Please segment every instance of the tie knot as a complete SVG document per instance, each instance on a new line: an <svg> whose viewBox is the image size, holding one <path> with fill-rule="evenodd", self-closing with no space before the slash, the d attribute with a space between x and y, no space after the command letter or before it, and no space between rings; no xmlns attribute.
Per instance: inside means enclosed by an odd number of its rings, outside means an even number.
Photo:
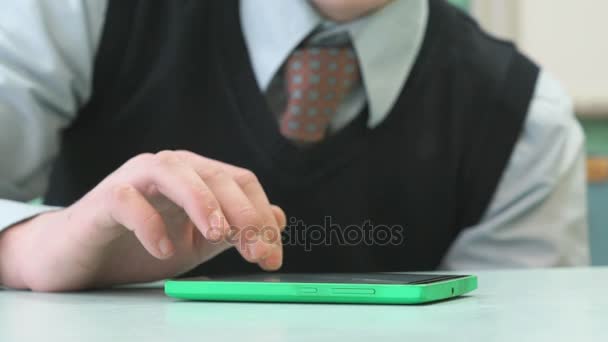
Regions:
<svg viewBox="0 0 608 342"><path fill-rule="evenodd" d="M357 58L351 47L341 48L310 47L296 50L289 58L285 65L286 69L285 75L288 95L289 95L288 104L282 120L281 130L284 135L294 140L305 142L316 142L324 138L331 119L333 118L344 99L360 82L360 74Z"/></svg>
<svg viewBox="0 0 608 342"><path fill-rule="evenodd" d="M355 53L351 47L339 48L335 48L314 47L297 49L289 58L287 62L287 75L289 78L287 84L296 88L302 88L306 86L315 87L322 85L328 85L335 90L344 89L348 90L352 88L355 83L359 78L359 71L358 62ZM342 80L342 84L338 84L338 80Z"/></svg>

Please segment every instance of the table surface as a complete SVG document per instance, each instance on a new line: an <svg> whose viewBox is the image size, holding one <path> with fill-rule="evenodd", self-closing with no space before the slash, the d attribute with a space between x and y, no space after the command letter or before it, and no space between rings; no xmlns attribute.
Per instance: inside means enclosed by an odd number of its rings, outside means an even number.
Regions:
<svg viewBox="0 0 608 342"><path fill-rule="evenodd" d="M113 341L258 341L405 341L410 338L414 341L608 341L608 268L584 269L525 270L511 271L478 272L480 288L468 296L431 305L407 306L289 304L257 304L182 302L165 297L159 284L97 292L69 294L46 294L0 290L0 341Z"/></svg>

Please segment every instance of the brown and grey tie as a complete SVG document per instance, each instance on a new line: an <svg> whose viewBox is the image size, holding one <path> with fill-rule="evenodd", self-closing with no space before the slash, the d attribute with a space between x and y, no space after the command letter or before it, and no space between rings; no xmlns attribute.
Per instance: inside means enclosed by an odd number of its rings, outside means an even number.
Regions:
<svg viewBox="0 0 608 342"><path fill-rule="evenodd" d="M360 73L357 59L352 47L339 48L311 47L313 48L301 48L294 51L285 64L285 80L288 96L287 105L280 121L281 133L286 137L294 142L303 144L319 142L326 137L330 122L337 112L340 105L344 99L360 82Z"/></svg>

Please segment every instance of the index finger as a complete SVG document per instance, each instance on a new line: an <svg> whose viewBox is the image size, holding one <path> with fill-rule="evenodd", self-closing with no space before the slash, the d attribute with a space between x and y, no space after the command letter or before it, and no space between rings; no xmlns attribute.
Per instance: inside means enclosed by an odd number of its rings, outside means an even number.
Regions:
<svg viewBox="0 0 608 342"><path fill-rule="evenodd" d="M249 172L245 172L235 176L235 180L241 187L243 191L262 216L263 224L259 237L265 243L273 246L268 256L258 263L264 270L271 271L277 270L282 266L283 254L281 239L281 228L276 219L271 205L261 185L255 176L253 178Z"/></svg>
<svg viewBox="0 0 608 342"><path fill-rule="evenodd" d="M263 269L268 270L275 270L281 267L283 257L281 239L281 232L286 225L285 215L281 209L270 204L269 200L265 192L256 177L248 170L203 157L188 151L176 151L180 156L194 165L194 168L202 171L212 165L216 167L220 167L233 177L235 181L240 187L261 217L262 221L261 234L258 235L274 247L266 258L258 262ZM280 222L276 219L280 217Z"/></svg>

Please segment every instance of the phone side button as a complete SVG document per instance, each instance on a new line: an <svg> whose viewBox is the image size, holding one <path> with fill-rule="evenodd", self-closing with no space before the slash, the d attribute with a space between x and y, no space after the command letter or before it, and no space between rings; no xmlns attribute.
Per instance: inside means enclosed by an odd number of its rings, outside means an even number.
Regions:
<svg viewBox="0 0 608 342"><path fill-rule="evenodd" d="M300 294L316 294L318 293L318 289L313 287L299 287L297 291Z"/></svg>
<svg viewBox="0 0 608 342"><path fill-rule="evenodd" d="M371 288L333 288L332 290L331 288L332 294L341 295L373 295L376 293L375 289Z"/></svg>

